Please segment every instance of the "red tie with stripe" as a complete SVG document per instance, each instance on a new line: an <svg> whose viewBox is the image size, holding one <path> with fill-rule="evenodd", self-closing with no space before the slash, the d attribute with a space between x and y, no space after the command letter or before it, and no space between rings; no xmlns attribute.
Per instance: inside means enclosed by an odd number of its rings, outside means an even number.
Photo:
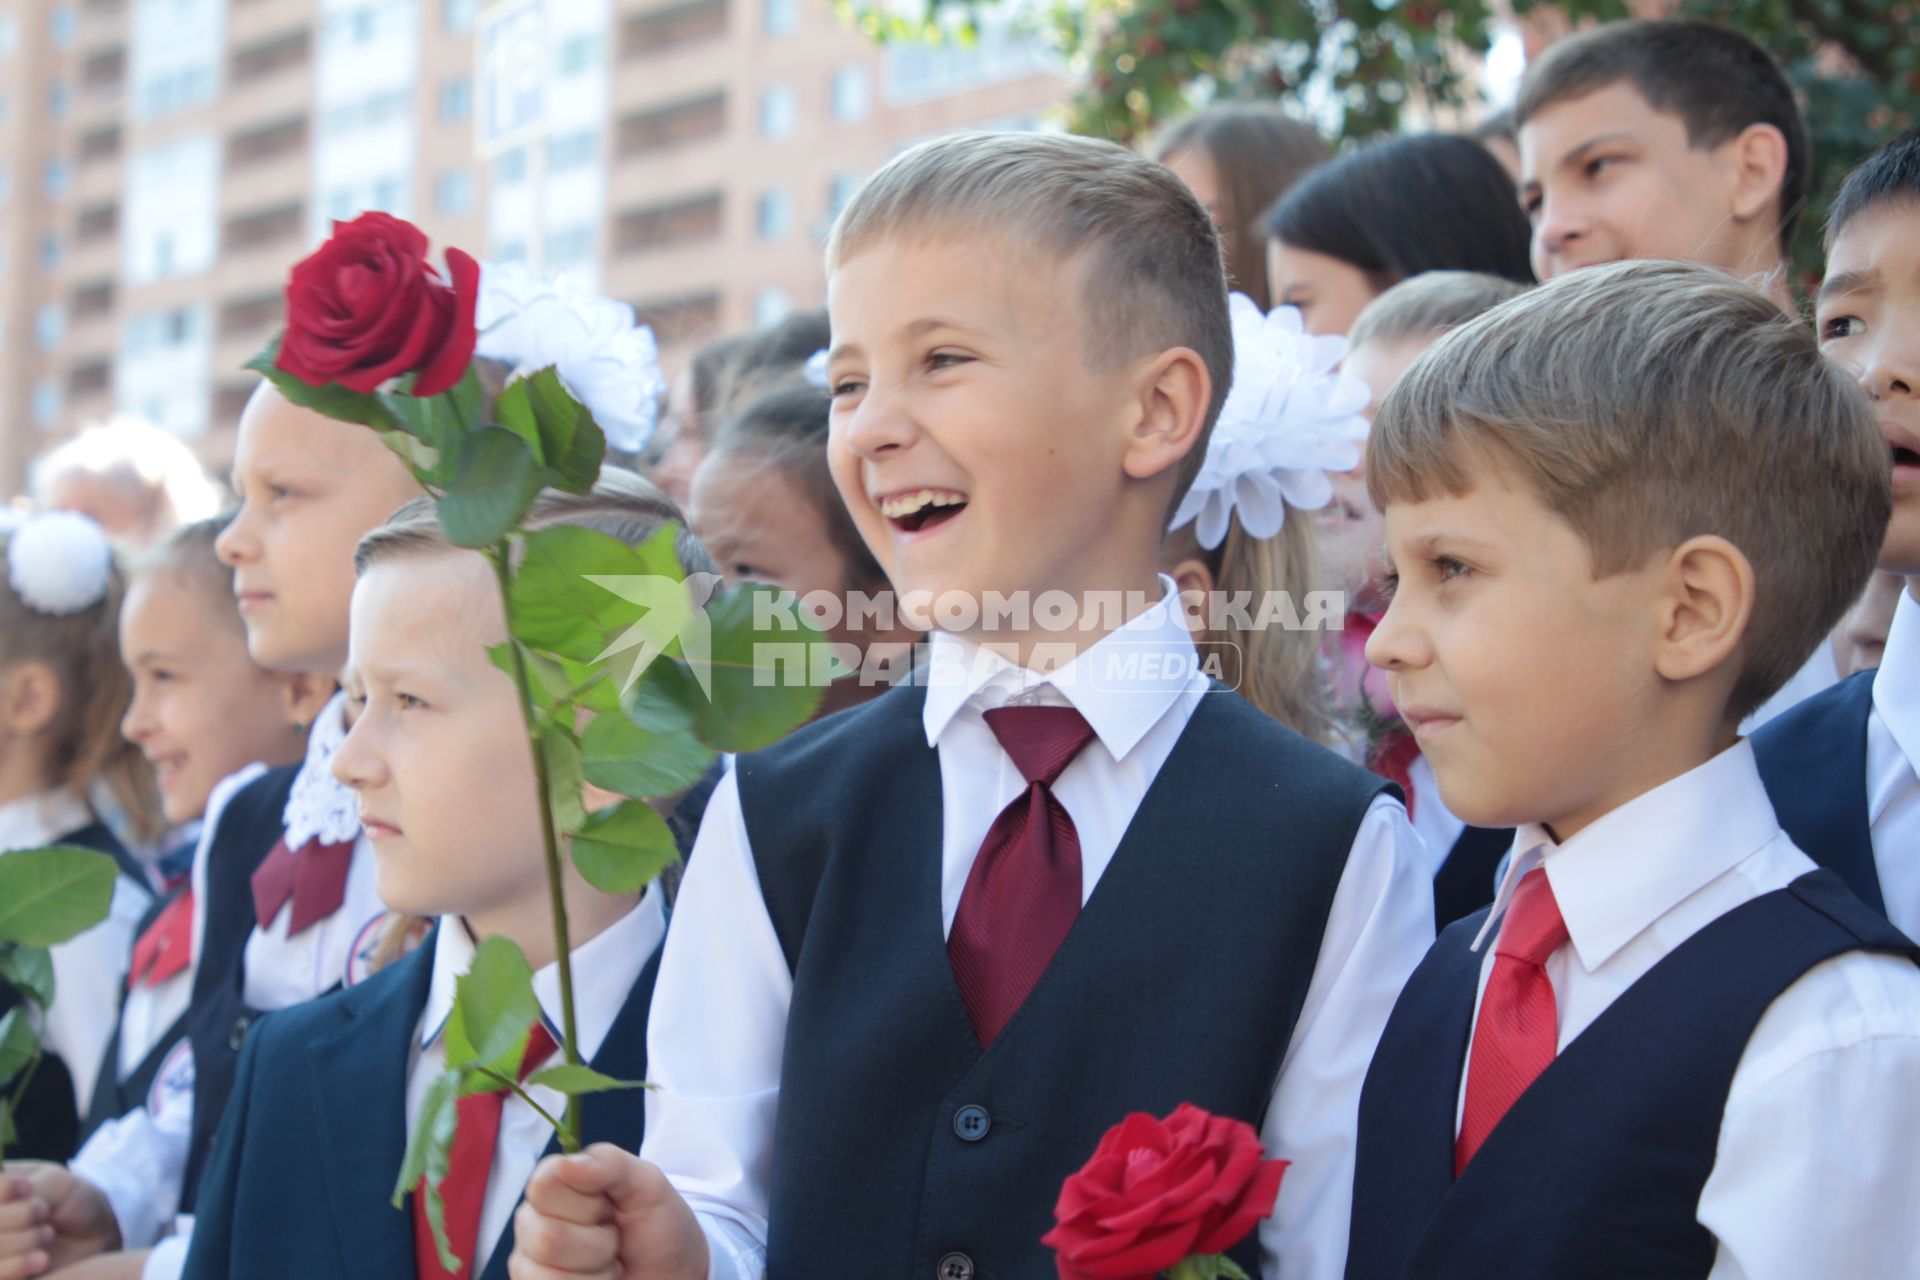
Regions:
<svg viewBox="0 0 1920 1280"><path fill-rule="evenodd" d="M181 892L167 904L136 942L133 950L127 985L130 990L139 985L158 986L187 967L190 958L194 897L190 888Z"/></svg>
<svg viewBox="0 0 1920 1280"><path fill-rule="evenodd" d="M1095 734L1082 716L1071 707L1004 707L984 713L986 721L1027 782L1027 793L1013 800L996 818L973 864L950 929L947 948L954 975L982 1046L991 1044L1028 995L1077 918L1082 904L1082 876L1079 840L1073 822L1050 788Z"/></svg>
<svg viewBox="0 0 1920 1280"><path fill-rule="evenodd" d="M283 905L292 901L288 937L296 936L313 924L332 915L342 904L356 842L326 843L315 838L293 851L282 838L251 876L251 886L259 928L267 928Z"/></svg>
<svg viewBox="0 0 1920 1280"><path fill-rule="evenodd" d="M1536 868L1522 877L1503 920L1495 948L1496 959L1481 1001L1469 1062L1465 1103L1455 1151L1456 1177L1462 1171L1506 1112L1556 1056L1558 1031L1555 995L1543 964L1569 935L1544 870Z"/></svg>
<svg viewBox="0 0 1920 1280"><path fill-rule="evenodd" d="M420 1280L466 1280L482 1268L475 1265L479 1228L507 1091L471 1094L456 1101L456 1136L449 1155L448 1173L440 1184L446 1233L453 1251L463 1263L455 1272L442 1268L426 1213L425 1178L413 1197L414 1235L417 1271ZM557 1047L544 1022L534 1023L518 1073L523 1082Z"/></svg>

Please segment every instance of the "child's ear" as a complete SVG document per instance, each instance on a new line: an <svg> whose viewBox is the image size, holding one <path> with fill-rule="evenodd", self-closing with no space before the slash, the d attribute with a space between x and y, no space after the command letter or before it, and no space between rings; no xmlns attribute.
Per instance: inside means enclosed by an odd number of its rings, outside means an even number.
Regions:
<svg viewBox="0 0 1920 1280"><path fill-rule="evenodd" d="M0 724L13 737L29 737L46 728L58 714L63 695L61 680L49 664L36 660L26 660L13 665L0 675Z"/></svg>
<svg viewBox="0 0 1920 1280"><path fill-rule="evenodd" d="M1729 166L1733 216L1741 221L1774 220L1780 215L1779 202L1788 164L1787 142L1779 128L1769 124L1755 124L1749 126L1723 147Z"/></svg>
<svg viewBox="0 0 1920 1280"><path fill-rule="evenodd" d="M1683 681L1703 676L1722 666L1738 651L1747 632L1754 600L1754 574L1749 560L1734 544L1719 536L1700 536L1683 543L1672 552L1668 561L1655 658L1656 672L1666 680Z"/></svg>
<svg viewBox="0 0 1920 1280"><path fill-rule="evenodd" d="M1174 468L1197 446L1212 398L1211 377L1203 359L1191 348L1179 347L1158 353L1145 368L1140 383L1140 414L1132 426L1122 464L1126 474L1135 479L1147 479Z"/></svg>
<svg viewBox="0 0 1920 1280"><path fill-rule="evenodd" d="M280 676L283 710L288 723L301 732L311 727L337 689L336 681L329 677L305 672L299 673L285 673Z"/></svg>
<svg viewBox="0 0 1920 1280"><path fill-rule="evenodd" d="M1176 593L1198 592L1204 597L1212 593L1216 584L1213 572L1202 558L1190 557L1162 571L1174 580Z"/></svg>

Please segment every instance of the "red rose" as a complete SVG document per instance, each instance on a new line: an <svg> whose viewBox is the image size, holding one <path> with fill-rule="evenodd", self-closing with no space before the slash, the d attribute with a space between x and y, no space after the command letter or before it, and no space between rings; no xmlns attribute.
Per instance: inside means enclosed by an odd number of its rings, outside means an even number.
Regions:
<svg viewBox="0 0 1920 1280"><path fill-rule="evenodd" d="M458 382L472 358L477 339L475 317L480 271L477 261L455 248L446 250L451 285L427 262L428 238L414 225L381 212L368 212L348 223L335 222L332 238L294 268L286 292L288 319L275 367L315 387L337 382L355 392L370 393L390 378L416 372L413 395L440 394Z"/></svg>
<svg viewBox="0 0 1920 1280"><path fill-rule="evenodd" d="M1221 1254L1241 1242L1273 1209L1287 1161L1266 1160L1256 1131L1243 1121L1219 1117L1184 1103L1163 1121L1140 1112L1131 1115L1104 1136L1090 1161L1064 1183L1055 1211L1057 1226L1041 1241L1055 1250L1061 1280L1138 1280L1153 1277L1190 1257Z"/></svg>

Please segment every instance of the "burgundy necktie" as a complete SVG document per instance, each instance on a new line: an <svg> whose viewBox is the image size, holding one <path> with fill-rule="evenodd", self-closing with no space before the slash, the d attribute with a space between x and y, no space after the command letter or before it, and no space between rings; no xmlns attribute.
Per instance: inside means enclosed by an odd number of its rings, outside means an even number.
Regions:
<svg viewBox="0 0 1920 1280"><path fill-rule="evenodd" d="M293 903L287 936L294 937L313 924L333 914L344 900L346 882L356 842L324 843L315 838L294 851L282 839L252 875L251 884L258 925L265 929L290 898Z"/></svg>
<svg viewBox="0 0 1920 1280"><path fill-rule="evenodd" d="M1544 870L1536 868L1521 878L1502 924L1495 947L1495 962L1481 1001L1469 1061L1465 1102L1454 1154L1457 1177L1507 1111L1541 1072L1551 1065L1557 1053L1557 1011L1553 988L1543 965L1569 935Z"/></svg>
<svg viewBox="0 0 1920 1280"><path fill-rule="evenodd" d="M1084 718L1071 707L1007 707L985 712L987 723L1029 785L1025 794L1013 800L995 819L970 870L948 937L948 954L958 985L982 1046L990 1045L1038 981L1079 914L1083 895L1079 840L1073 822L1050 787L1094 735Z"/></svg>
<svg viewBox="0 0 1920 1280"><path fill-rule="evenodd" d="M131 989L139 985L158 986L187 967L190 958L194 900L193 890L187 889L171 900L137 940L133 950L127 985Z"/></svg>
<svg viewBox="0 0 1920 1280"><path fill-rule="evenodd" d="M414 1233L417 1273L421 1280L466 1280L482 1268L477 1267L478 1232L508 1090L468 1095L456 1101L456 1129L446 1176L439 1182L444 1212L443 1221L449 1243L463 1265L452 1272L442 1267L426 1213L425 1178L413 1196ZM555 1051L555 1041L543 1022L534 1023L521 1062L519 1077L522 1082Z"/></svg>

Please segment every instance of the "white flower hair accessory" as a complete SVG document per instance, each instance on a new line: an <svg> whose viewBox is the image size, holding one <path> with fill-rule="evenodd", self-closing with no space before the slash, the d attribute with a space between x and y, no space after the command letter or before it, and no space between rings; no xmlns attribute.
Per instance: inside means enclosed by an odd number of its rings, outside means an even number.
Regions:
<svg viewBox="0 0 1920 1280"><path fill-rule="evenodd" d="M821 349L809 357L803 367L803 375L808 382L819 389L826 390L830 389L830 381L828 369L828 349Z"/></svg>
<svg viewBox="0 0 1920 1280"><path fill-rule="evenodd" d="M1334 371L1348 347L1345 338L1305 334L1299 309L1286 305L1266 314L1247 296L1236 293L1229 299L1235 363L1231 388L1212 433L1202 468L1169 525L1170 531L1195 521L1199 543L1210 550L1222 545L1235 514L1250 537L1269 538L1281 531L1287 506L1309 511L1325 506L1333 496L1329 472L1350 470L1358 464L1369 426L1362 413L1370 398L1369 387L1357 377Z"/></svg>
<svg viewBox="0 0 1920 1280"><path fill-rule="evenodd" d="M475 354L512 365L514 379L553 365L567 390L590 411L613 447L631 453L641 450L651 436L666 386L653 333L648 326L637 324L632 307L585 290L566 277L538 275L520 263L483 264L476 322L480 332Z"/></svg>
<svg viewBox="0 0 1920 1280"><path fill-rule="evenodd" d="M53 511L25 517L6 535L10 587L35 612L57 616L71 615L95 604L105 596L109 585L113 554L99 526L83 515L67 511Z"/></svg>

